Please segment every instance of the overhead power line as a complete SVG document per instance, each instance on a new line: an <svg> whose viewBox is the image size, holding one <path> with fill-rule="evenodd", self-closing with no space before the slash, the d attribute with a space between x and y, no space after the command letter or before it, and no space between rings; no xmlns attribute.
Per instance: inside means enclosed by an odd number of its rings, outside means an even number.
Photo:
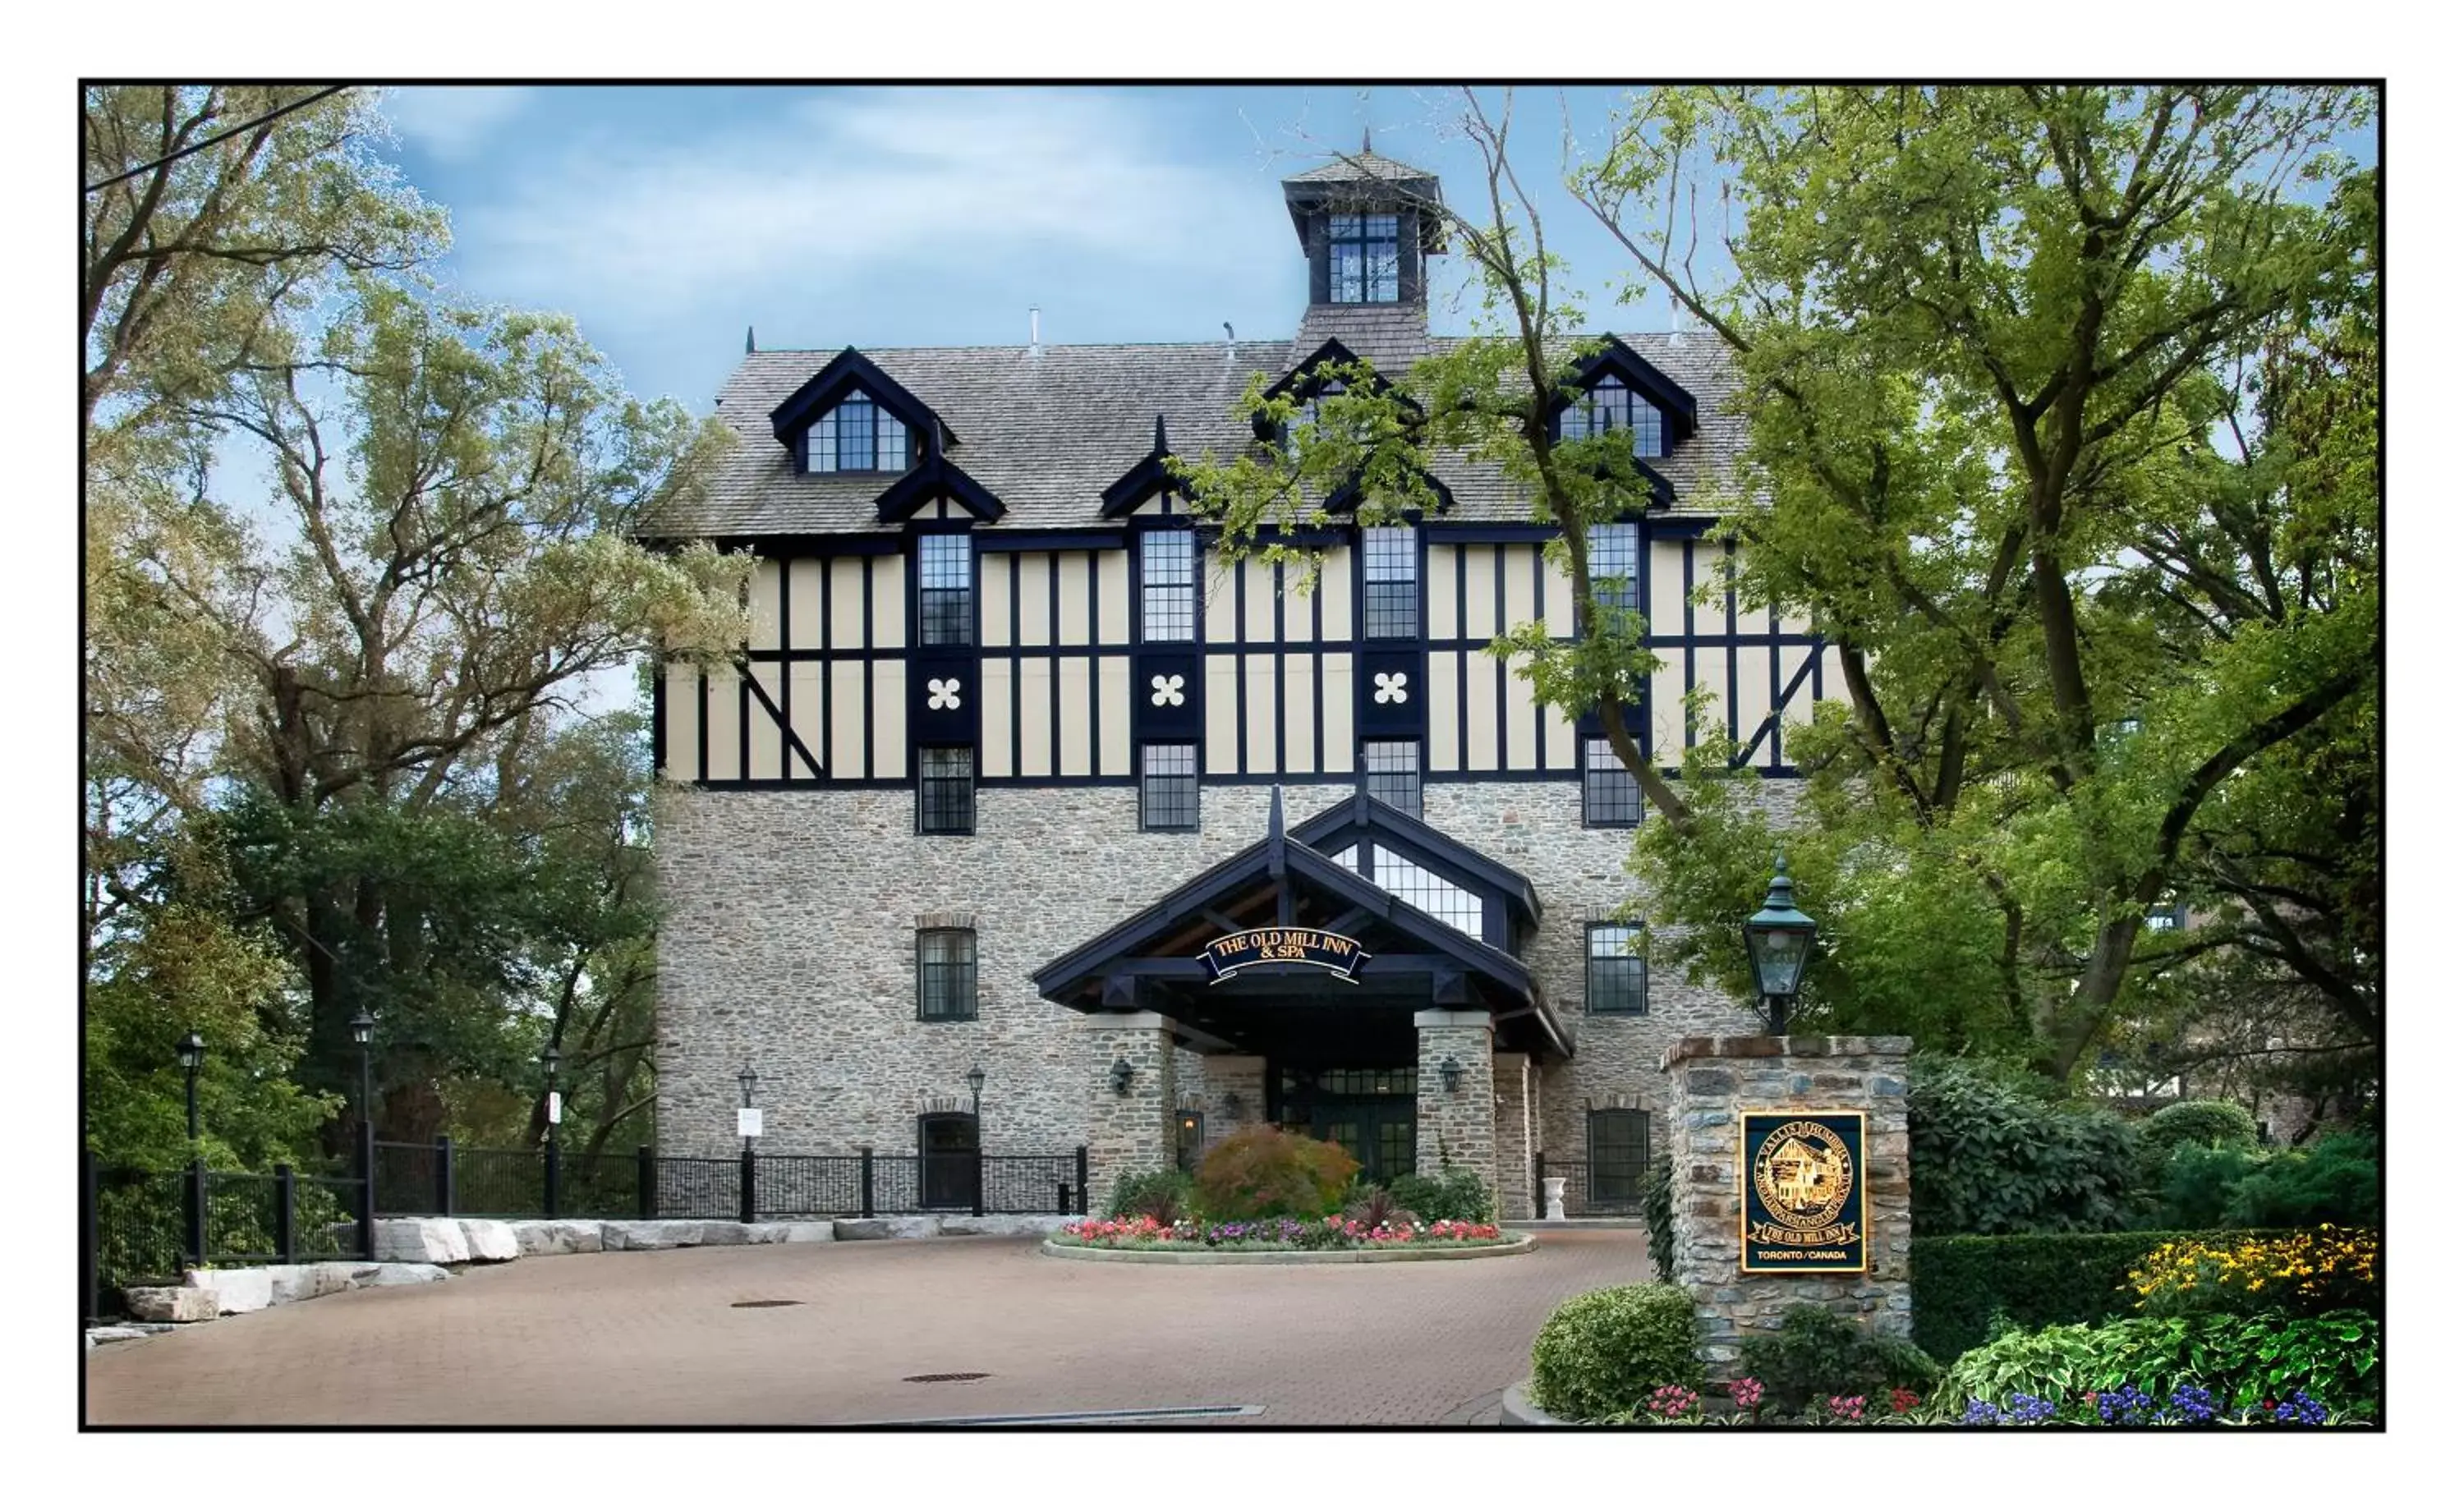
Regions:
<svg viewBox="0 0 2464 1511"><path fill-rule="evenodd" d="M84 191L88 194L152 171L164 165L265 124L283 116L339 93L351 86L339 85L326 88L156 160L99 182L86 186Z"/></svg>

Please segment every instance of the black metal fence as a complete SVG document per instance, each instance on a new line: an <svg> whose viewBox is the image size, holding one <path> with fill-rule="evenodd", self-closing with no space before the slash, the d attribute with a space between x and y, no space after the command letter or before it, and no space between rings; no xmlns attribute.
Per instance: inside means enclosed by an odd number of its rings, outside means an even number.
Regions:
<svg viewBox="0 0 2464 1511"><path fill-rule="evenodd" d="M1643 1210L1641 1172L1622 1164L1595 1171L1590 1161L1557 1159L1541 1152L1533 1155L1531 1188L1534 1219L1548 1217L1545 1178L1564 1177L1563 1206L1567 1218L1639 1215Z"/></svg>
<svg viewBox="0 0 2464 1511"><path fill-rule="evenodd" d="M189 1266L367 1259L371 1256L363 1205L366 1184L361 1176L279 1166L271 1173L210 1171L200 1164L174 1172L103 1169L90 1151L82 1157L83 1271L90 1316L117 1316L124 1288L149 1284L176 1284Z"/></svg>

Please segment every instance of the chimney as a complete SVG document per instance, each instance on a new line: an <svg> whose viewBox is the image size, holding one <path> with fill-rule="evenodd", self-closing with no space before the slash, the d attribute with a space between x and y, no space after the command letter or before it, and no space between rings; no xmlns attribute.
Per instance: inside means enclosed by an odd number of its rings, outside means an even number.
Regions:
<svg viewBox="0 0 2464 1511"><path fill-rule="evenodd" d="M1029 356L1040 357L1041 353L1040 327L1040 306L1030 306L1030 339Z"/></svg>
<svg viewBox="0 0 2464 1511"><path fill-rule="evenodd" d="M1231 361L1235 355L1235 339L1234 329L1229 321L1223 321L1222 326L1225 336L1225 355L1227 362Z"/></svg>

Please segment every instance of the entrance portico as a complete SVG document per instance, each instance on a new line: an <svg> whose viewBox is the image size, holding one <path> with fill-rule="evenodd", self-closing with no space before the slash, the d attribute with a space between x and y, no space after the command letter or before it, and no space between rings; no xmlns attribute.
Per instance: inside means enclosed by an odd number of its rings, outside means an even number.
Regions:
<svg viewBox="0 0 2464 1511"><path fill-rule="evenodd" d="M1044 997L1088 1015L1087 1027L1106 1036L1105 1083L1089 1089L1097 1102L1099 1185L1174 1162L1172 1049L1264 1061L1264 1098L1254 1116L1346 1146L1375 1181L1446 1165L1476 1170L1493 1192L1498 1184L1493 1054L1567 1057L1572 1045L1526 966L1513 953L1538 926L1538 909L1528 881L1433 829L1363 794L1286 831L1279 791L1270 802L1266 836L1033 975Z"/></svg>

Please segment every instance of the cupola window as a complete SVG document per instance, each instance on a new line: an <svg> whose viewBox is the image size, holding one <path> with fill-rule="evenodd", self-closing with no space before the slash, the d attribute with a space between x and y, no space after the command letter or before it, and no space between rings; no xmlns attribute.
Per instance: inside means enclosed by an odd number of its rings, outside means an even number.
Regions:
<svg viewBox="0 0 2464 1511"><path fill-rule="evenodd" d="M907 427L860 389L822 415L805 432L804 469L808 472L904 472L909 467L910 446Z"/></svg>
<svg viewBox="0 0 2464 1511"><path fill-rule="evenodd" d="M1329 216L1329 301L1335 303L1397 302L1400 296L1399 216L1393 214L1335 214Z"/></svg>
<svg viewBox="0 0 2464 1511"><path fill-rule="evenodd" d="M1635 456L1644 458L1665 457L1666 428L1659 406L1634 393L1620 381L1611 376L1603 379L1565 411L1559 430L1563 440L1574 441L1620 429L1632 432Z"/></svg>

